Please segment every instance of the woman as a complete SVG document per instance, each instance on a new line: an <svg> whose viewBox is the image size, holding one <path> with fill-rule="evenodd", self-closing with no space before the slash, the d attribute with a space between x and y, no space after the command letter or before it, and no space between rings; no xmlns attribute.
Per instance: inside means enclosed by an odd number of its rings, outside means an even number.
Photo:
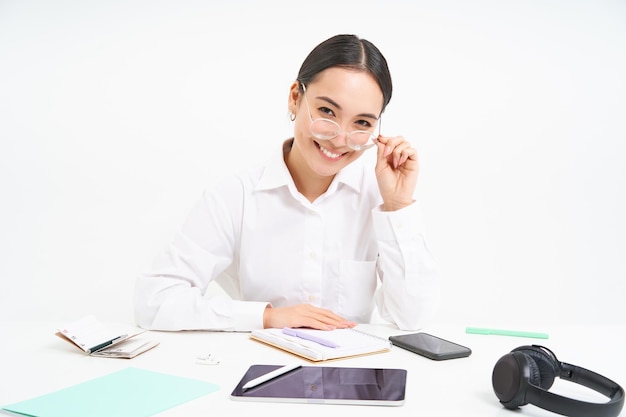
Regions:
<svg viewBox="0 0 626 417"><path fill-rule="evenodd" d="M170 246L156 261L152 271L139 277L136 288L135 305L137 322L142 328L158 330L212 330L245 331L261 328L302 327L325 329L352 327L357 323L370 321L375 304L382 318L405 330L416 330L432 317L438 294L437 273L420 231L418 208L413 196L419 168L416 150L401 136L389 137L380 134L381 116L392 96L392 82L385 58L372 43L352 35L337 35L321 43L307 57L289 91L288 108L294 127L294 136L283 144L281 152L263 166L229 178L205 193ZM208 285L215 279L229 296L203 297ZM367 165L361 157L371 147L377 154L375 167Z"/></svg>

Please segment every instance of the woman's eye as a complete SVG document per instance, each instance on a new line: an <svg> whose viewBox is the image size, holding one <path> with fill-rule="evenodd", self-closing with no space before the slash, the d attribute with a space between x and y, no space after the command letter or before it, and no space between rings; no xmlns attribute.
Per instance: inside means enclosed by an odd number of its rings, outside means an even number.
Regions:
<svg viewBox="0 0 626 417"><path fill-rule="evenodd" d="M333 116L334 116L334 112L330 109L326 107L321 107L317 110L319 110L321 114L322 113L326 115Z"/></svg>
<svg viewBox="0 0 626 417"><path fill-rule="evenodd" d="M369 121L365 120L358 120L356 123L362 128L366 130L372 127L372 125Z"/></svg>

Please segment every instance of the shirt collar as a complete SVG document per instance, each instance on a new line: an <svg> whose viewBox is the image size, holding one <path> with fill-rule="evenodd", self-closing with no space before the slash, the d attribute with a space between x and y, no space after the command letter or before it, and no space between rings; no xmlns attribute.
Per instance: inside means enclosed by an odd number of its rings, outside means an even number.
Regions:
<svg viewBox="0 0 626 417"><path fill-rule="evenodd" d="M276 152L267 162L264 167L259 181L256 188L258 190L269 190L293 184L293 180L284 160L284 153L289 151L293 138L285 141L280 152ZM354 190L358 193L360 190L363 167L361 163L361 157L342 169L335 177L329 188L329 192L334 190L341 183L346 185Z"/></svg>

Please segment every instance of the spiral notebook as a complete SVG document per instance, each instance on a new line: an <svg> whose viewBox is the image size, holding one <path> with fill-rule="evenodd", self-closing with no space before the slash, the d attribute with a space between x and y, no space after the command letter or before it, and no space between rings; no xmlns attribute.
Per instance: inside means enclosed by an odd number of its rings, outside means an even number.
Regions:
<svg viewBox="0 0 626 417"><path fill-rule="evenodd" d="M285 329L277 329L276 328L251 331L250 338L297 355L314 362L340 359L369 354L388 352L392 346L389 340L366 332L357 328L337 329L330 331L298 328L297 332L302 336L294 336L285 333Z"/></svg>

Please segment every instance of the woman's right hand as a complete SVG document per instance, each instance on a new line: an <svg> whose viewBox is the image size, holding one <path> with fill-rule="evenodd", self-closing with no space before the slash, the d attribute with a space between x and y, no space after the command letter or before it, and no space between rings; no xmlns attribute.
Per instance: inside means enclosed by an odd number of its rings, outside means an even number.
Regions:
<svg viewBox="0 0 626 417"><path fill-rule="evenodd" d="M341 317L329 310L320 308L309 304L299 304L294 306L273 308L269 306L264 311L263 322L264 328L303 327L324 330L331 330L339 328L348 328L356 326L356 323L352 322Z"/></svg>

